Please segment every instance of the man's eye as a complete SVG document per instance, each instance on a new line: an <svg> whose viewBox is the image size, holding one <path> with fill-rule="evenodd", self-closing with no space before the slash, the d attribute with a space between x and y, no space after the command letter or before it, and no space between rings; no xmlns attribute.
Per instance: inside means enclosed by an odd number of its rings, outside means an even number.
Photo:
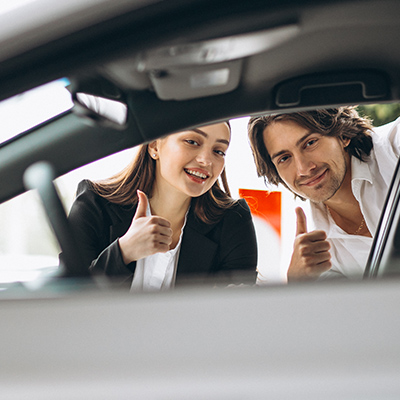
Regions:
<svg viewBox="0 0 400 400"><path fill-rule="evenodd" d="M285 162L289 159L289 156L285 156L281 157L278 161L278 164L281 164Z"/></svg>
<svg viewBox="0 0 400 400"><path fill-rule="evenodd" d="M310 147L311 146L317 142L317 139L313 139L309 140L306 144L306 147Z"/></svg>

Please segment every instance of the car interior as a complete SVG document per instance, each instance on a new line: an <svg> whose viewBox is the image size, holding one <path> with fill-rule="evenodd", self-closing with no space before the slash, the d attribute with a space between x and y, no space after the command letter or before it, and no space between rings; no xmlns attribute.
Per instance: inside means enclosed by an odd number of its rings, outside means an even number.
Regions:
<svg viewBox="0 0 400 400"><path fill-rule="evenodd" d="M5 367L2 371L5 395L17 394L17 398L82 398L207 398L305 398L393 398L400 392L397 376L399 346L395 336L400 323L394 307L399 296L397 277L400 271L400 166L396 167L362 282L310 283L219 291L195 286L161 295L144 294L131 296L115 292L102 281L92 281L81 265L79 246L71 232L63 202L54 180L77 168L167 134L202 125L242 117L349 105L392 104L400 101L400 53L396 45L400 34L400 3L396 0L276 0L225 1L221 0L111 1L52 4L53 14L42 11L17 32L0 28L0 100L5 101L51 82L63 81L70 94L73 107L0 143L0 203L4 203L32 189L39 195L44 213L61 250L66 256L66 270L38 290L22 290L19 286L0 292L6 306L0 314L6 326L3 335ZM4 23L20 12L21 24L37 4L33 3L0 17ZM83 279L69 284L68 273ZM89 297L93 286L102 293Z"/></svg>

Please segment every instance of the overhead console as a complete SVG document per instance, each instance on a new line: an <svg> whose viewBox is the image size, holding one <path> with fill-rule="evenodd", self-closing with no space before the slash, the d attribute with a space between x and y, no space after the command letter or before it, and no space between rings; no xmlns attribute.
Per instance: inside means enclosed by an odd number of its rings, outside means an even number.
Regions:
<svg viewBox="0 0 400 400"><path fill-rule="evenodd" d="M125 88L138 90L152 88L160 100L187 100L227 93L236 89L240 82L244 58L264 52L296 36L299 31L299 25L291 24L260 31L210 40L188 43L177 43L143 52L131 58L127 58L107 65L104 70L113 81Z"/></svg>

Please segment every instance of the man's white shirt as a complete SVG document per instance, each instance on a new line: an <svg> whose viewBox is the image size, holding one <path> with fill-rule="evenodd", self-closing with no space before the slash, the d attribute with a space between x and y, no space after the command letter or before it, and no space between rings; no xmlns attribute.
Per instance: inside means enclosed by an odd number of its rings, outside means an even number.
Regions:
<svg viewBox="0 0 400 400"><path fill-rule="evenodd" d="M353 156L351 160L351 168L352 176L351 183L353 193L359 204L367 226L372 236L376 233L380 217L400 152L400 117L398 119L388 124L373 129L371 133L373 141L373 148L370 155L366 161L361 161ZM332 268L321 275L320 279L339 277L356 278L362 278L373 239L358 235L349 235L334 223L324 204L310 202L310 207L315 228L324 230L327 234L331 246Z"/></svg>

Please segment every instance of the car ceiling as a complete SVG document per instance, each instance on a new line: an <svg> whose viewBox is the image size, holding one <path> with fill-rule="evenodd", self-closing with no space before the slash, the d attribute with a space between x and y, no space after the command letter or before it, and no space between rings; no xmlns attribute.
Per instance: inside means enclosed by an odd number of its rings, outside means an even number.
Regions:
<svg viewBox="0 0 400 400"><path fill-rule="evenodd" d="M102 1L103 7L96 7L89 1L83 3L87 8L73 9L58 30L54 21L60 21L60 14L54 17L53 29L44 37L36 23L30 28L38 40L33 42L29 27L24 30L25 43L20 32L13 34L18 40L13 52L6 45L0 52L0 70L1 100L50 81L64 77L71 81L71 91L89 93L126 102L129 107L128 124L121 130L93 122L89 124L76 113L70 112L23 135L0 147L0 179L6 183L0 190L0 201L5 200L23 191L22 175L27 167L36 161L47 160L54 164L57 176L99 158L165 134L208 122L278 110L286 111L339 105L398 101L400 56L395 43L400 34L400 4L397 0L335 1L254 0L242 1L203 0L191 1L118 1L114 3ZM13 36L4 34L4 43L10 45ZM87 18L91 6L94 15Z"/></svg>

